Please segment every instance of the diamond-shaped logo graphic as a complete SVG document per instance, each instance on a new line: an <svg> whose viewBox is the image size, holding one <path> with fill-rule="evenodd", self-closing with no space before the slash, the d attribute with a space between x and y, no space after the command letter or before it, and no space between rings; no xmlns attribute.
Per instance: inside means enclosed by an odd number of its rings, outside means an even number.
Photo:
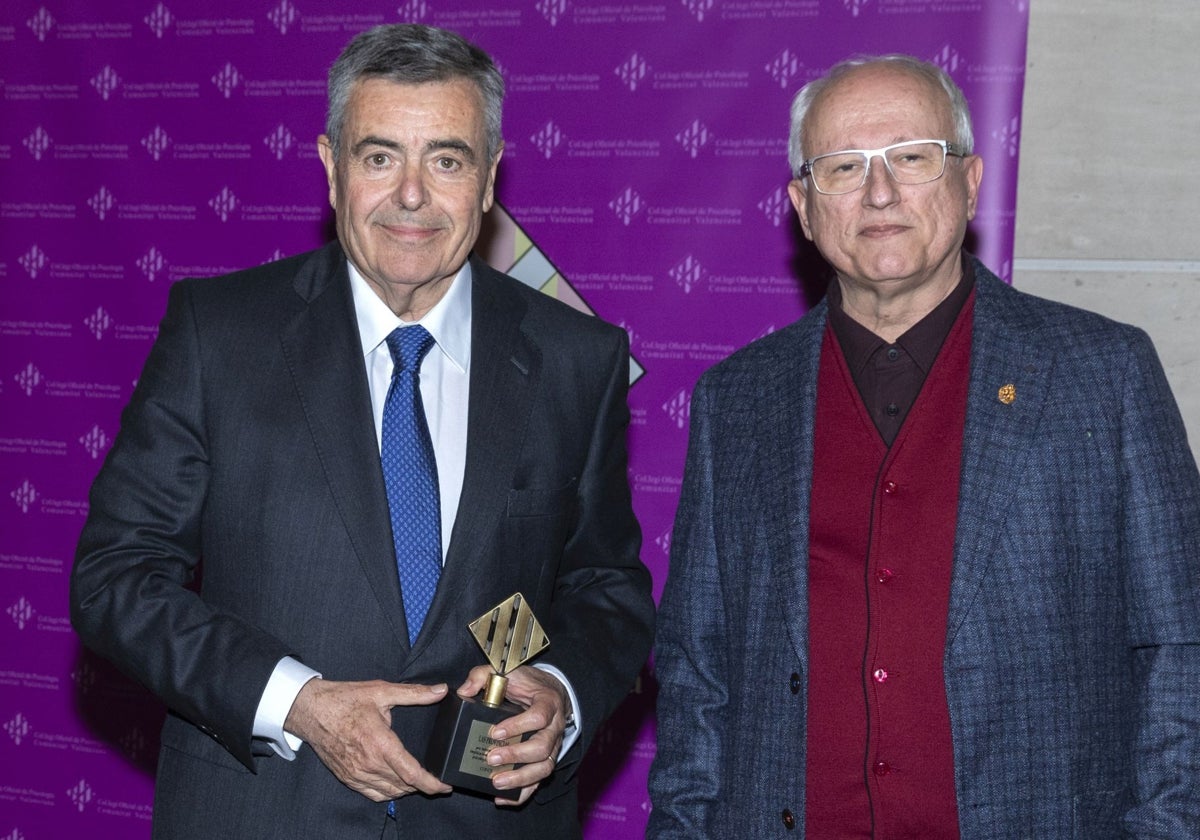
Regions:
<svg viewBox="0 0 1200 840"><path fill-rule="evenodd" d="M31 727L28 720L22 713L18 712L15 717L4 724L4 729L15 744L19 746L24 738L28 736L31 731Z"/></svg>
<svg viewBox="0 0 1200 840"><path fill-rule="evenodd" d="M87 317L84 321L84 323L97 340L101 340L106 332L112 325L112 320L109 314L102 307L98 307L97 310Z"/></svg>
<svg viewBox="0 0 1200 840"><path fill-rule="evenodd" d="M97 682L97 675L94 667L88 659L83 659L77 668L70 673L71 679L80 694L87 695Z"/></svg>
<svg viewBox="0 0 1200 840"><path fill-rule="evenodd" d="M26 479L21 485L10 493L10 496L21 510L22 514L27 514L30 508L38 498L38 494L34 486Z"/></svg>
<svg viewBox="0 0 1200 840"><path fill-rule="evenodd" d="M35 160L40 160L49 148L51 144L51 140L47 132L39 124L32 133L23 140L23 144Z"/></svg>
<svg viewBox="0 0 1200 840"><path fill-rule="evenodd" d="M946 44L930 60L948 74L952 75L956 73L962 63L961 55L950 45Z"/></svg>
<svg viewBox="0 0 1200 840"><path fill-rule="evenodd" d="M135 727L128 732L120 741L120 745L123 753L132 761L136 762L146 752L147 744L147 740L140 729Z"/></svg>
<svg viewBox="0 0 1200 840"><path fill-rule="evenodd" d="M846 9L850 11L853 17L857 17L859 14L862 8L866 6L869 0L843 0L843 3Z"/></svg>
<svg viewBox="0 0 1200 840"><path fill-rule="evenodd" d="M1004 146L1010 157L1016 157L1019 150L1020 128L1019 118L1014 116L1001 128L992 133L993 138L997 140Z"/></svg>
<svg viewBox="0 0 1200 840"><path fill-rule="evenodd" d="M34 280L40 271L45 268L48 263L48 258L45 253L35 244L24 254L17 260L30 276Z"/></svg>
<svg viewBox="0 0 1200 840"><path fill-rule="evenodd" d="M136 264L150 282L154 282L157 278L158 274L162 271L165 265L165 260L162 254L157 247L152 246L148 252L138 259Z"/></svg>
<svg viewBox="0 0 1200 840"><path fill-rule="evenodd" d="M674 137L693 159L697 157L699 150L705 146L710 138L709 129L697 118L686 128Z"/></svg>
<svg viewBox="0 0 1200 840"><path fill-rule="evenodd" d="M801 65L797 56L789 49L785 49L775 57L763 68L770 76L784 91L791 88L794 80L799 74Z"/></svg>
<svg viewBox="0 0 1200 840"><path fill-rule="evenodd" d="M157 38L161 39L166 31L174 21L171 13L162 2L159 2L153 11L143 19L144 21Z"/></svg>
<svg viewBox="0 0 1200 840"><path fill-rule="evenodd" d="M105 186L101 186L98 192L91 197L88 201L88 205L101 221L105 220L108 214L113 208L115 204L115 199L112 193Z"/></svg>
<svg viewBox="0 0 1200 840"><path fill-rule="evenodd" d="M530 138L539 151L544 155L546 159L550 159L556 149L560 146L564 139L562 132L551 120Z"/></svg>
<svg viewBox="0 0 1200 840"><path fill-rule="evenodd" d="M691 396L686 389L681 389L661 407L679 429L686 429L690 418L690 406Z"/></svg>
<svg viewBox="0 0 1200 840"><path fill-rule="evenodd" d="M610 208L622 222L627 227L644 205L640 196L632 187L627 187L620 195L609 203Z"/></svg>
<svg viewBox="0 0 1200 840"><path fill-rule="evenodd" d="M91 84L99 94L103 100L107 101L119 85L122 80L111 66L107 65L95 76L91 80Z"/></svg>
<svg viewBox="0 0 1200 840"><path fill-rule="evenodd" d="M788 216L790 201L784 186L780 186L757 204L757 207L774 227L780 227Z"/></svg>
<svg viewBox="0 0 1200 840"><path fill-rule="evenodd" d="M48 34L55 24L55 20L45 7L40 7L33 17L26 22L28 26L40 42L44 42Z"/></svg>
<svg viewBox="0 0 1200 840"><path fill-rule="evenodd" d="M14 376L19 388L28 396L32 396L33 391L42 379L39 369L33 363L29 363Z"/></svg>
<svg viewBox="0 0 1200 840"><path fill-rule="evenodd" d="M159 160L166 149L170 144L171 140L164 130L160 126L157 126L145 137L141 141L142 145L155 161Z"/></svg>
<svg viewBox="0 0 1200 840"><path fill-rule="evenodd" d="M406 0L399 8L398 12L401 20L408 22L419 22L424 20L428 14L428 4L423 0Z"/></svg>
<svg viewBox="0 0 1200 840"><path fill-rule="evenodd" d="M100 429L98 425L94 425L89 431L79 438L79 442L93 459L98 459L99 455L107 449L110 442L110 440L104 431Z"/></svg>
<svg viewBox="0 0 1200 840"><path fill-rule="evenodd" d="M657 545L664 555L669 555L671 546L673 530L669 528L653 541Z"/></svg>
<svg viewBox="0 0 1200 840"><path fill-rule="evenodd" d="M18 601L7 608L6 613L17 626L19 630L24 630L31 620L34 613L33 607L23 595Z"/></svg>
<svg viewBox="0 0 1200 840"><path fill-rule="evenodd" d="M710 12L714 6L715 0L683 0L684 7L695 17L698 22L703 22L706 14Z"/></svg>
<svg viewBox="0 0 1200 840"><path fill-rule="evenodd" d="M535 7L552 26L556 26L565 13L567 8L567 0L538 0Z"/></svg>
<svg viewBox="0 0 1200 840"><path fill-rule="evenodd" d="M701 282L705 272L704 268L692 255L688 255L668 272L669 276L682 288L684 292L688 293Z"/></svg>
<svg viewBox="0 0 1200 840"><path fill-rule="evenodd" d="M228 187L224 187L214 198L209 201L209 206L220 219L225 223L238 205L238 201L235 195Z"/></svg>
<svg viewBox="0 0 1200 840"><path fill-rule="evenodd" d="M77 784L66 791L68 796L79 812L84 812L86 805L94 798L94 791L86 781L81 779Z"/></svg>
<svg viewBox="0 0 1200 840"><path fill-rule="evenodd" d="M226 62L219 72L212 77L211 81L226 99L231 98L232 93L240 83L242 78L239 72L232 63Z"/></svg>
<svg viewBox="0 0 1200 840"><path fill-rule="evenodd" d="M269 12L267 16L271 23L278 29L280 33L286 35L291 25L295 23L299 16L296 6L288 0L281 0L281 2Z"/></svg>
<svg viewBox="0 0 1200 840"><path fill-rule="evenodd" d="M628 88L631 92L636 91L638 84L642 82L648 74L649 68L644 58L635 53L623 63L615 69L615 73Z"/></svg>
<svg viewBox="0 0 1200 840"><path fill-rule="evenodd" d="M287 152L293 145L295 141L294 136L286 126L281 124L262 140L277 160L282 160Z"/></svg>

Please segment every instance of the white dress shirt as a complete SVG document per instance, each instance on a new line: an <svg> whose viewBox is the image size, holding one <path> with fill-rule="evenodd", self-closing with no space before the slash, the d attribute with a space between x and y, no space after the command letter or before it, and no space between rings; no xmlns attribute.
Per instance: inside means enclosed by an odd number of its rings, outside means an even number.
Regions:
<svg viewBox="0 0 1200 840"><path fill-rule="evenodd" d="M386 338L394 329L420 323L436 341L421 363L419 381L422 399L435 456L440 496L442 557L444 563L457 513L465 473L472 319L470 263L464 265L441 300L418 322L405 322L395 315L350 262L349 272L358 328L367 375L377 442L381 449L384 405L394 369ZM265 739L277 754L291 761L302 741L282 728L288 713L303 684L321 674L289 656L278 662L257 708L252 735ZM578 736L582 722L577 715L565 731L559 757L565 754ZM563 673L553 666L537 664L539 668L556 676L567 690L573 710L580 708L573 690Z"/></svg>

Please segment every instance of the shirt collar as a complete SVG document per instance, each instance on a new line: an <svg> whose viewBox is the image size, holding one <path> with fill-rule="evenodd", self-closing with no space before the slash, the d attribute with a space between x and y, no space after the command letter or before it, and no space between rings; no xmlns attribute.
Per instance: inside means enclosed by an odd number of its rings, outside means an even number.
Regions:
<svg viewBox="0 0 1200 840"><path fill-rule="evenodd" d="M469 369L471 344L470 340L472 315L471 298L472 272L468 261L454 277L450 287L442 298L419 322L433 337L437 346L450 362L464 372ZM395 328L405 323L388 308L353 264L347 261L362 351L365 357L375 351Z"/></svg>

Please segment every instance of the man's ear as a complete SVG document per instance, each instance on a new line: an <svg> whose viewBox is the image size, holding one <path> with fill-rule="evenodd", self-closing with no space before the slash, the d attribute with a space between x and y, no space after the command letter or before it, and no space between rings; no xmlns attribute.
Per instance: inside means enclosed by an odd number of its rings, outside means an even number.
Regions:
<svg viewBox="0 0 1200 840"><path fill-rule="evenodd" d="M806 185L803 179L798 178L792 180L788 186L789 196L798 216L802 230L806 238L811 241L813 239L809 222L807 202L808 195Z"/></svg>

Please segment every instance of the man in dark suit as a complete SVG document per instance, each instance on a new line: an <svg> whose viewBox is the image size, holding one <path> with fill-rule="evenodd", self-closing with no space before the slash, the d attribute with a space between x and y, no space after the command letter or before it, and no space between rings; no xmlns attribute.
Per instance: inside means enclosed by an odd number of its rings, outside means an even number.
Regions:
<svg viewBox="0 0 1200 840"><path fill-rule="evenodd" d="M1148 336L1135 328L1014 291L961 249L983 174L962 93L941 69L908 57L892 56L842 63L798 93L792 109L790 193L803 229L836 273L825 300L798 322L747 347L705 374L692 395L689 455L657 633L658 753L651 775L650 838L807 836L811 838L1196 838L1200 823L1200 483L1179 414Z"/></svg>
<svg viewBox="0 0 1200 840"><path fill-rule="evenodd" d="M353 40L331 69L328 132L319 139L340 241L320 250L225 277L178 283L115 444L94 486L72 578L72 619L83 639L161 697L169 707L156 786L156 838L578 837L576 768L596 729L625 695L648 651L654 614L626 477L628 342L624 331L573 310L468 257L490 205L501 144L502 80L487 55L452 33L417 25L377 27ZM552 642L538 662L510 673L509 696L528 708L491 728L493 783L516 803L454 791L421 765L438 705L451 686L472 697L490 672L466 625L516 590L522 592ZM405 360L404 341L418 335L416 361Z"/></svg>

